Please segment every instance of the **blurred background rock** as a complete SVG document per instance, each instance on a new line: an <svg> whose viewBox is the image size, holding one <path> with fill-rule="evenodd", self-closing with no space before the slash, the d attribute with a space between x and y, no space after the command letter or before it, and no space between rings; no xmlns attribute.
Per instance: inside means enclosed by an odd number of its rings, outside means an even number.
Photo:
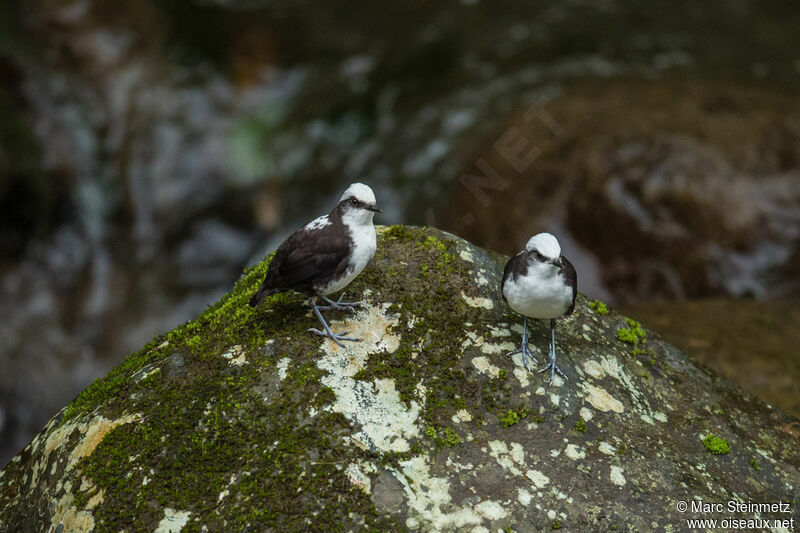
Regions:
<svg viewBox="0 0 800 533"><path fill-rule="evenodd" d="M83 0L0 0L0 464L4 464L58 409L94 379L156 335L192 317L230 288L240 272L307 219L329 209L345 184L358 180L374 186L385 212L379 223L433 224L510 255L541 229L557 233L581 275L581 290L640 318L674 343L768 401L800 416L800 97L800 53L796 38L800 9L794 1L671 2L575 1L358 2L337 0L321 3L292 0L123 0L113 3Z"/></svg>

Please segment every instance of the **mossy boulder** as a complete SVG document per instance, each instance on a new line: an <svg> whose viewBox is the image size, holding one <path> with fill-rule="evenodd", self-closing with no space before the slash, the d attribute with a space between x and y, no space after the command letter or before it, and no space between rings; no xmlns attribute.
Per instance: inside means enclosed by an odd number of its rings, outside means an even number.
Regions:
<svg viewBox="0 0 800 533"><path fill-rule="evenodd" d="M343 348L305 331L317 324L300 295L275 295L255 310L245 304L264 276L267 260L247 271L232 292L193 321L158 338L87 389L59 413L0 474L0 531L212 531L401 530L542 531L560 527L569 530L684 530L686 516L675 509L679 500L789 502L789 512L759 516L786 519L799 516L795 501L800 483L800 423L700 366L644 328L637 329L637 344L620 341L618 331L631 326L619 313L598 314L581 295L572 316L558 323L557 340L561 367L569 377L547 388L545 375L525 371L518 356L505 355L520 343L521 320L505 306L498 287L505 258L438 230L397 226L379 229L378 253L366 271L348 288L349 296L367 301L359 312L337 316L332 327L364 338ZM547 325L534 321L531 339L541 362L547 345ZM710 434L730 445L728 454L712 454L703 441Z"/></svg>

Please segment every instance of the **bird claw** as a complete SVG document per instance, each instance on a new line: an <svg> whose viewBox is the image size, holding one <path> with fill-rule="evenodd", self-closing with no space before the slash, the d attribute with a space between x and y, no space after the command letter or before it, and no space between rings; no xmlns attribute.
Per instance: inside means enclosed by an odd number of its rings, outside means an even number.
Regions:
<svg viewBox="0 0 800 533"><path fill-rule="evenodd" d="M522 353L523 365L530 373L531 369L528 364L528 358L535 361L535 359L527 344L523 344L517 349L507 354L508 356L512 356L518 353Z"/></svg>
<svg viewBox="0 0 800 533"><path fill-rule="evenodd" d="M556 364L555 359L551 359L546 366L539 370L540 373L550 370L550 380L547 386L551 386L553 384L555 375L556 373L566 381L568 379L567 377Z"/></svg>
<svg viewBox="0 0 800 533"><path fill-rule="evenodd" d="M334 333L328 334L327 332L319 330L315 328L309 328L308 331L316 334L321 336L328 337L341 347L346 347L339 341L348 341L359 342L363 339L351 337L345 337L350 332L348 331L338 334Z"/></svg>
<svg viewBox="0 0 800 533"><path fill-rule="evenodd" d="M361 307L365 305L365 302L361 301L357 302L344 302L342 301L345 295L344 292L336 302L327 298L323 298L330 304L326 306L317 306L321 310L335 310L339 311L343 310L354 311L357 307Z"/></svg>

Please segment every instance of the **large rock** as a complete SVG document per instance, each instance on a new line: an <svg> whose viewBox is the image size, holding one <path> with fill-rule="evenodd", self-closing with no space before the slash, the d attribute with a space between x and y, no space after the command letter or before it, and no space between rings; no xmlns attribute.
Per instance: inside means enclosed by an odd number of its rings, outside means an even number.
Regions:
<svg viewBox="0 0 800 533"><path fill-rule="evenodd" d="M505 306L497 287L505 258L433 229L381 228L377 257L347 292L368 302L363 309L332 324L365 340L342 348L305 332L316 323L300 295L276 295L255 311L245 304L265 274L266 261L247 272L230 294L193 321L158 338L94 384L63 409L0 474L0 531L238 531L351 530L369 526L382 530L542 531L560 527L571 530L683 530L686 517L727 518L731 513L679 513L678 501L791 503L786 513L744 513L741 517L799 519L795 503L800 477L800 423L696 364L674 348L615 313L599 314L580 296L574 315L558 324L560 362L569 379L548 388L541 374L526 372L519 357L505 355L520 343L520 319ZM547 340L545 323L532 325L532 341L541 361ZM728 441L730 453L715 455L702 441L710 433ZM721 441L711 449L725 451Z"/></svg>

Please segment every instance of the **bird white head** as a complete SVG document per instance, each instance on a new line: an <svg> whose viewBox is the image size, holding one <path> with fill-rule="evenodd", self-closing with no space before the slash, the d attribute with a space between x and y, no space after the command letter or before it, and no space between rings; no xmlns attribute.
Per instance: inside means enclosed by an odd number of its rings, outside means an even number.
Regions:
<svg viewBox="0 0 800 533"><path fill-rule="evenodd" d="M344 223L349 226L353 224L359 225L372 224L373 217L376 212L381 212L376 205L376 200L373 191L369 186L359 183L354 183L349 186L342 196L338 205Z"/></svg>
<svg viewBox="0 0 800 533"><path fill-rule="evenodd" d="M560 257L561 253L561 249L556 237L549 233L539 233L528 240L525 247L526 251L531 251L536 250L544 256L550 259L556 259Z"/></svg>
<svg viewBox="0 0 800 533"><path fill-rule="evenodd" d="M359 183L353 183L345 190L339 202L343 202L351 198L354 198L360 202L367 205L372 206L376 206L376 198L371 188L365 184Z"/></svg>

